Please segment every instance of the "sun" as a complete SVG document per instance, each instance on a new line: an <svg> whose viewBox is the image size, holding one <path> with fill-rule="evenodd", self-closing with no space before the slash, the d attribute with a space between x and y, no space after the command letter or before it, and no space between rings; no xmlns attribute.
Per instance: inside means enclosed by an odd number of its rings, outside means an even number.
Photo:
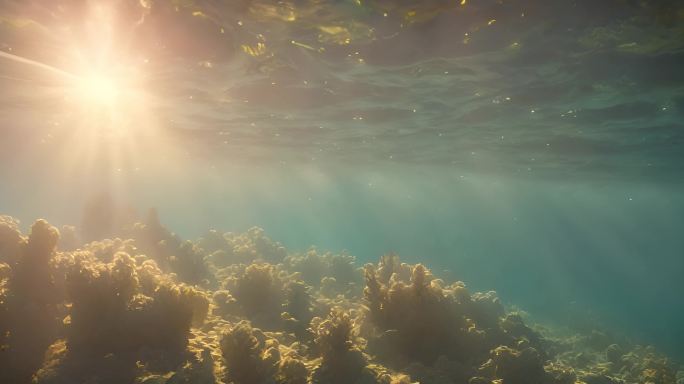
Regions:
<svg viewBox="0 0 684 384"><path fill-rule="evenodd" d="M130 134L132 129L141 130L139 122L146 120L150 112L148 108L150 99L140 79L140 73L133 67L113 64L105 68L97 67L83 67L72 70L66 95L67 107L68 112L79 119L81 125L87 129L108 133L114 132Z"/></svg>
<svg viewBox="0 0 684 384"><path fill-rule="evenodd" d="M78 103L83 106L98 107L113 107L122 102L125 98L125 94L130 91L129 86L126 82L125 79L110 73L95 71L88 71L81 75L74 78L74 95Z"/></svg>
<svg viewBox="0 0 684 384"><path fill-rule="evenodd" d="M79 98L86 102L101 105L115 105L122 93L122 85L114 78L105 74L97 73L90 73L78 78L76 87Z"/></svg>
<svg viewBox="0 0 684 384"><path fill-rule="evenodd" d="M93 134L95 139L106 138L108 145L115 144L113 140L131 139L135 136L150 133L151 119L150 98L141 81L139 72L133 67L113 64L104 68L91 66L72 69L66 96L65 113L71 116L73 130L81 136Z"/></svg>

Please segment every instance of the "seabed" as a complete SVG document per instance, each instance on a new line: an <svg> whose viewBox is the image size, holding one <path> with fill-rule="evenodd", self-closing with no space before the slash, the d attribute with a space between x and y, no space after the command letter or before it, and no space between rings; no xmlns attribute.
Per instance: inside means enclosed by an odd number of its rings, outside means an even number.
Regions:
<svg viewBox="0 0 684 384"><path fill-rule="evenodd" d="M154 213L143 223L130 224L118 231L116 238L79 243L74 227L55 228L42 219L35 222L26 236L19 231L17 221L5 215L0 221L0 383L233 383L237 384L374 383L400 384L417 383L536 384L683 383L684 370L652 347L637 344L599 329L575 335L551 326L541 326L523 312L505 309L495 292L470 292L463 282L441 280L424 265L402 263L396 254L383 255L378 262L361 265L350 255L318 252L314 247L303 254L289 252L258 228L239 234L210 231L195 241L184 241L162 225Z"/></svg>

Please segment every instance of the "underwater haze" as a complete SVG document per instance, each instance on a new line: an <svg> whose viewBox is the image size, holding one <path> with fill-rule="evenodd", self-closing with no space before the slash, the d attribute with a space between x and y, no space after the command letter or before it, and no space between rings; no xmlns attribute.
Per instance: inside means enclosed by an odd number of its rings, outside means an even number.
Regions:
<svg viewBox="0 0 684 384"><path fill-rule="evenodd" d="M678 1L634 0L233 0L0 1L0 383L386 383L551 384L684 383L684 32L684 4Z"/></svg>

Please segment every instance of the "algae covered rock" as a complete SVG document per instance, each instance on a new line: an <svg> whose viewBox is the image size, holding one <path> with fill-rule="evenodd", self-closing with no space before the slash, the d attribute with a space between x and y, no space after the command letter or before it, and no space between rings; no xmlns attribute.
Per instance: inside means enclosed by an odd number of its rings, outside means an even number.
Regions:
<svg viewBox="0 0 684 384"><path fill-rule="evenodd" d="M273 377L277 369L278 358L274 356L274 351L267 347L265 340L254 335L259 331L253 329L248 322L240 322L223 334L220 343L221 351L225 367L225 378L227 382L232 382L236 384L244 384L251 383L256 384L273 382Z"/></svg>
<svg viewBox="0 0 684 384"><path fill-rule="evenodd" d="M500 319L505 313L494 292L470 296L463 284L456 283L445 287L442 281L434 277L429 270L420 264L413 266L399 263L398 258L392 255L382 258L377 267L370 264L366 265L366 285L364 293L369 318L376 331L369 339L369 344L375 348L374 352L399 365L405 365L413 361L431 364L442 356L458 362L479 361L485 358L490 348L505 341L513 341L514 335L506 336L506 330L501 326Z"/></svg>
<svg viewBox="0 0 684 384"><path fill-rule="evenodd" d="M519 350L504 346L500 346L491 351L491 358L479 370L495 379L500 379L507 384L540 384L545 383L547 379L544 364L538 352L533 348L527 348Z"/></svg>
<svg viewBox="0 0 684 384"><path fill-rule="evenodd" d="M30 379L32 375L41 365L43 355L50 344L57 338L62 325L63 307L61 303L63 299L62 294L55 285L55 276L57 272L52 263L56 255L56 247L59 240L59 231L44 220L38 220L32 225L27 241L19 235L14 222L5 218L0 224L1 231L0 252L4 252L6 260L12 263L11 267L5 264L2 271L6 276L2 283L3 287L0 305L0 312L3 316L0 326L2 348L0 350L0 382L24 382Z"/></svg>
<svg viewBox="0 0 684 384"><path fill-rule="evenodd" d="M267 263L246 265L241 271L224 281L224 285L235 299L236 303L240 309L240 313L259 326L270 327L279 327L280 319L286 297L286 279L280 273L275 266Z"/></svg>
<svg viewBox="0 0 684 384"><path fill-rule="evenodd" d="M359 383L376 383L376 376L372 370L368 368L367 358L354 342L356 332L354 322L349 313L339 308L333 308L326 319L314 318L311 324L311 328L315 338L315 342L321 355L321 363L313 370L312 383Z"/></svg>
<svg viewBox="0 0 684 384"><path fill-rule="evenodd" d="M395 349L408 359L424 362L431 362L441 355L458 355L465 352L456 346L464 343L466 321L458 305L440 289L430 284L432 277L423 265L416 265L412 271L409 283L386 276L387 265L377 270L372 266L367 266L365 297L370 311L369 316L374 325L384 332L391 330L391 337L387 338L388 347Z"/></svg>

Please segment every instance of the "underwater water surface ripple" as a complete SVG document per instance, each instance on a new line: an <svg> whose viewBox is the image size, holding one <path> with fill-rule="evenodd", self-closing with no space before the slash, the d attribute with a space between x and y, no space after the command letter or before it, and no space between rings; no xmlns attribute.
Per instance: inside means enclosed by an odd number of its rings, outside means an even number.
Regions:
<svg viewBox="0 0 684 384"><path fill-rule="evenodd" d="M103 34L87 35L103 17L78 1L26 6L21 2L3 2L3 51L67 69L74 54L103 66L138 65L144 69L146 85L156 97L155 114L181 139L198 145L194 150L235 161L287 161L401 163L454 166L462 169L513 174L532 171L543 177L681 178L682 57L681 9L675 3L614 1L476 1L463 3L437 0L422 2L262 2L122 2L115 16L106 17L123 36L113 42ZM23 120L39 119L43 121L66 119L55 104L61 96L40 68L3 60L3 115L12 122L6 129L21 129ZM82 42L98 47L98 58L84 58ZM115 45L122 56L107 57L102 45ZM25 108L37 103L45 107L26 117Z"/></svg>

